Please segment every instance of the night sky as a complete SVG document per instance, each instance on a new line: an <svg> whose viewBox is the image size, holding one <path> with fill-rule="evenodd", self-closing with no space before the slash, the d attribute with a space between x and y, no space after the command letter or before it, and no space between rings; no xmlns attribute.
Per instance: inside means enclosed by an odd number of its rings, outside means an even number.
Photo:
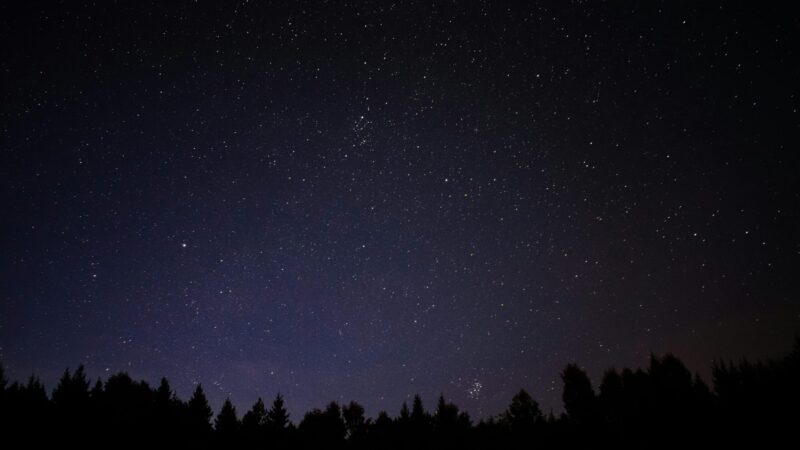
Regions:
<svg viewBox="0 0 800 450"><path fill-rule="evenodd" d="M395 415L404 401L419 392L430 408L440 392L477 418L501 412L515 392L524 387L548 410L561 411L559 371L569 362L579 362L597 383L605 368L647 365L650 353L673 352L705 376L712 358L769 358L786 352L800 326L800 146L798 21L777 2L463 2L155 2L130 2L2 2L0 17L0 358L12 380L39 373L50 390L64 369L83 363L92 378L124 371L155 384L165 375L184 399L202 382L215 410L228 395L242 413L258 398L284 394L293 419L332 400L359 400L373 417L382 408Z"/></svg>

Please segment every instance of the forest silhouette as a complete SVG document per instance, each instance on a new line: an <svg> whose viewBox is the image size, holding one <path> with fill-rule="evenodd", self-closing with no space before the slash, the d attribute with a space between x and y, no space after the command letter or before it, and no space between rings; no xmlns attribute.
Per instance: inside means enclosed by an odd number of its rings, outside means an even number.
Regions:
<svg viewBox="0 0 800 450"><path fill-rule="evenodd" d="M396 417L381 411L376 418L366 418L363 407L355 401L344 404L332 402L323 408L308 411L294 424L279 393L268 407L260 397L242 416L228 399L215 416L199 384L187 402L178 398L165 377L155 388L122 372L91 384L82 366L71 372L67 369L49 397L40 379L33 375L25 382L9 382L0 365L0 438L4 448L53 446L82 448L177 448L200 449L223 448L260 449L318 448L455 449L534 448L735 448L796 445L795 427L800 424L800 339L796 338L792 352L779 360L763 362L713 362L711 387L673 355L651 356L647 369L607 370L597 389L581 367L572 363L562 371L564 412L557 417L543 413L535 400L523 389L514 395L504 413L475 423L466 413L440 395L433 410L427 410L418 394L409 405L403 402Z"/></svg>

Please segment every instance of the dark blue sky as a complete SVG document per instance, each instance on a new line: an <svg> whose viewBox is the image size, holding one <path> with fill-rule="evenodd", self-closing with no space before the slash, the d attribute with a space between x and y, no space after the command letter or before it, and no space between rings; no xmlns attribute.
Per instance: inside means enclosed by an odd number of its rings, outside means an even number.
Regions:
<svg viewBox="0 0 800 450"><path fill-rule="evenodd" d="M184 398L201 381L216 408L229 395L242 413L259 397L283 393L294 418L331 400L359 400L373 416L382 408L396 415L402 401L419 392L430 406L440 392L477 417L501 412L517 389L525 387L546 409L560 410L560 371L569 361L582 364L596 382L606 368L645 365L650 352L673 351L703 375L714 357L770 357L786 351L800 326L797 279L800 255L797 26L794 17L776 6L682 2L305 2L288 4L130 1L99 4L4 2L0 9L0 199L0 358L13 379L39 373L50 389L64 368L84 364L92 377L123 371L153 383L166 375Z"/></svg>

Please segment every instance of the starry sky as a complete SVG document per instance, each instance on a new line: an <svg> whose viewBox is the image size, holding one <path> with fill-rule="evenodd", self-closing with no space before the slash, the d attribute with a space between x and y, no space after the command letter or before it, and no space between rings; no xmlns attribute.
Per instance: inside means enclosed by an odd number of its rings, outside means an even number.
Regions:
<svg viewBox="0 0 800 450"><path fill-rule="evenodd" d="M646 366L650 352L674 351L694 370L706 375L711 358L770 357L784 353L800 326L797 278L800 256L799 60L797 19L774 2L425 2L309 1L305 2L2 2L0 14L0 356L12 380L39 373L50 390L63 370L83 363L92 378L123 371L155 383L165 375L184 399L201 382L215 408L229 395L242 413L257 398L284 394L293 419L332 400L359 400L373 417L382 408L393 414L417 391L430 407L440 392L477 418L500 413L518 389L525 388L548 410L560 411L560 369L578 361L596 382L607 367Z"/></svg>

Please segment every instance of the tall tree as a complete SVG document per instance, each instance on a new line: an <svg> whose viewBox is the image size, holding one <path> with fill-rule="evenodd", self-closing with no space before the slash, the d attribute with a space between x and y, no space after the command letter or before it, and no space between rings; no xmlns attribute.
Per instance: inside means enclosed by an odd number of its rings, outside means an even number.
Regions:
<svg viewBox="0 0 800 450"><path fill-rule="evenodd" d="M84 368L81 364L76 371L71 376L69 369L66 369L52 395L54 404L63 412L69 414L70 412L76 413L85 408L89 395L89 383L85 375Z"/></svg>
<svg viewBox="0 0 800 450"><path fill-rule="evenodd" d="M267 435L266 430L266 420L267 414L265 405L262 399L259 397L250 410L245 413L241 422L241 433L247 447L252 448L265 448Z"/></svg>
<svg viewBox="0 0 800 450"><path fill-rule="evenodd" d="M346 428L341 415L341 407L335 402L331 402L324 411L318 409L314 409L306 414L300 424L298 430L302 440L301 447L308 448L340 448L344 443Z"/></svg>
<svg viewBox="0 0 800 450"><path fill-rule="evenodd" d="M285 409L283 397L279 392L275 398L269 411L267 414L265 423L270 432L281 432L285 430L289 424L289 415L286 409Z"/></svg>
<svg viewBox="0 0 800 450"><path fill-rule="evenodd" d="M213 412L204 393L201 384L198 384L187 405L188 409L188 417L187 417L192 432L202 435L212 430L210 420L213 415Z"/></svg>
<svg viewBox="0 0 800 450"><path fill-rule="evenodd" d="M398 419L401 423L407 423L410 419L410 411L406 401L405 403L405 400L402 404Z"/></svg>
<svg viewBox="0 0 800 450"><path fill-rule="evenodd" d="M262 399L259 397L250 410L245 413L242 420L242 430L249 434L256 434L263 428L266 422L266 409Z"/></svg>
<svg viewBox="0 0 800 450"><path fill-rule="evenodd" d="M422 425L426 423L428 419L428 415L424 408L422 400L419 394L415 394L412 404L412 408L410 418L412 423L418 425Z"/></svg>
<svg viewBox="0 0 800 450"><path fill-rule="evenodd" d="M529 429L536 423L542 420L542 413L538 403L522 388L512 399L511 403L505 412L503 418L513 430L520 430Z"/></svg>
<svg viewBox="0 0 800 450"><path fill-rule="evenodd" d="M55 407L57 415L57 420L62 433L73 436L77 436L83 434L84 429L87 425L84 419L88 416L89 398L89 383L85 375L84 368L81 364L76 371L70 375L68 368L64 373L52 394L53 403Z"/></svg>
<svg viewBox="0 0 800 450"><path fill-rule="evenodd" d="M408 436L408 444L412 447L420 448L426 445L430 438L430 417L425 409L420 395L416 394L412 402L411 412L407 428Z"/></svg>
<svg viewBox="0 0 800 450"><path fill-rule="evenodd" d="M390 442L391 434L393 430L393 422L386 411L380 411L374 423L369 430L370 447L377 448L385 448L390 447L390 444L397 445L397 442Z"/></svg>
<svg viewBox="0 0 800 450"><path fill-rule="evenodd" d="M219 436L223 438L223 442L233 439L239 430L239 420L238 420L235 408L228 397L227 397L222 406L220 411L215 420L215 430Z"/></svg>
<svg viewBox="0 0 800 450"><path fill-rule="evenodd" d="M447 402L441 393L437 402L437 407L433 417L434 425L438 431L444 431L446 432L452 430L458 422L459 410L455 403Z"/></svg>
<svg viewBox="0 0 800 450"><path fill-rule="evenodd" d="M364 409L359 403L352 401L342 408L342 415L345 423L347 439L353 442L363 440L366 433L366 420L364 414Z"/></svg>
<svg viewBox="0 0 800 450"><path fill-rule="evenodd" d="M330 426L330 435L334 440L336 442L343 440L346 435L346 427L342 413L342 409L338 403L332 400L327 406L324 412L326 419L327 426Z"/></svg>
<svg viewBox="0 0 800 450"><path fill-rule="evenodd" d="M568 417L577 424L587 424L592 422L595 412L595 394L590 381L585 371L574 364L569 364L562 373L561 377L564 384L562 398Z"/></svg>
<svg viewBox="0 0 800 450"><path fill-rule="evenodd" d="M157 402L163 405L169 404L172 400L174 394L168 381L166 378L162 377L159 386L156 391L156 395L155 397Z"/></svg>
<svg viewBox="0 0 800 450"><path fill-rule="evenodd" d="M3 418L10 421L0 424L0 429L16 432L33 448L45 444L50 435L42 431L50 431L51 422L49 420L51 405L44 387L38 377L31 375L28 380L27 384L21 385L14 383L10 389L10 417ZM76 422L66 422L64 417L59 417L59 421L55 423L59 435L63 436L70 430L63 427L68 424L72 424Z"/></svg>

